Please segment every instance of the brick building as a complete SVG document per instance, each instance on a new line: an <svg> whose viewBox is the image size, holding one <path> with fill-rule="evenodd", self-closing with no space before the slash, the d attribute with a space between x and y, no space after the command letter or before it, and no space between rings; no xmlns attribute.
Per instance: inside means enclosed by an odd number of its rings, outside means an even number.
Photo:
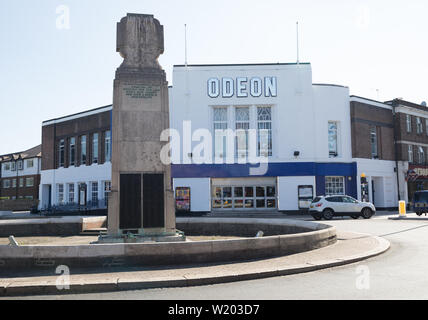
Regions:
<svg viewBox="0 0 428 320"><path fill-rule="evenodd" d="M11 205L13 200L20 200L24 199L33 201L34 202L28 201L28 208L20 208L25 210L31 208L31 203L35 203L39 198L40 171L41 167L41 145L40 145L25 151L4 155L0 155L0 200L9 201L8 205Z"/></svg>
<svg viewBox="0 0 428 320"><path fill-rule="evenodd" d="M65 210L85 209L105 209L107 204L106 198L111 186L111 115L112 105L42 122L42 141L43 161L41 169L40 198L39 208L43 210L53 207Z"/></svg>

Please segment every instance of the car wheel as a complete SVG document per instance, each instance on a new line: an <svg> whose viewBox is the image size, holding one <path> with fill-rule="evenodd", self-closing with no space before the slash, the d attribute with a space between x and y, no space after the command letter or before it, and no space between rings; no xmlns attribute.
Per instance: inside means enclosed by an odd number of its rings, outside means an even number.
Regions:
<svg viewBox="0 0 428 320"><path fill-rule="evenodd" d="M334 211L330 209L327 209L323 211L323 216L325 220L330 220L332 219L334 215Z"/></svg>
<svg viewBox="0 0 428 320"><path fill-rule="evenodd" d="M362 211L362 215L364 219L369 219L371 218L373 214L371 209L369 208L364 208Z"/></svg>
<svg viewBox="0 0 428 320"><path fill-rule="evenodd" d="M360 215L359 214L355 214L350 216L354 219L359 219Z"/></svg>
<svg viewBox="0 0 428 320"><path fill-rule="evenodd" d="M322 216L317 214L318 215L313 214L312 216L315 220L319 220L318 221L322 219Z"/></svg>

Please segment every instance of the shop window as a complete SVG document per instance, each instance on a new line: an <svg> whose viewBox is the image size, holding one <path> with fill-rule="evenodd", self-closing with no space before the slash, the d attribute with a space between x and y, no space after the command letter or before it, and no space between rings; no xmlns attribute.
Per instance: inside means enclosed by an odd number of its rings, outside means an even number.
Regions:
<svg viewBox="0 0 428 320"><path fill-rule="evenodd" d="M343 177L326 177L325 180L325 193L327 196L330 195L344 195L345 193L345 178Z"/></svg>

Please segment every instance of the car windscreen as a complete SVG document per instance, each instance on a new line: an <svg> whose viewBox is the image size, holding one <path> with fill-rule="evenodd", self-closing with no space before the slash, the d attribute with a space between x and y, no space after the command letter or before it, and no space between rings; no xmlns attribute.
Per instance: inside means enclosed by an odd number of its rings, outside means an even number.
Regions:
<svg viewBox="0 0 428 320"><path fill-rule="evenodd" d="M414 202L428 202L428 192L416 192L414 195Z"/></svg>

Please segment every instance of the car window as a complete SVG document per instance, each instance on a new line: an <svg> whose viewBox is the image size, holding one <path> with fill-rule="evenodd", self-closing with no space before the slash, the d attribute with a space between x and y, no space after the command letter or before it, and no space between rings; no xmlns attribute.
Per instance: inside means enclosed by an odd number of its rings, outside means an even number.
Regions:
<svg viewBox="0 0 428 320"><path fill-rule="evenodd" d="M350 197L341 197L343 198L343 202L348 203L353 203L356 201Z"/></svg>
<svg viewBox="0 0 428 320"><path fill-rule="evenodd" d="M342 202L342 198L340 197L329 197L325 199L329 202Z"/></svg>
<svg viewBox="0 0 428 320"><path fill-rule="evenodd" d="M313 199L312 203L316 203L320 201L321 199L321 197L317 197Z"/></svg>

